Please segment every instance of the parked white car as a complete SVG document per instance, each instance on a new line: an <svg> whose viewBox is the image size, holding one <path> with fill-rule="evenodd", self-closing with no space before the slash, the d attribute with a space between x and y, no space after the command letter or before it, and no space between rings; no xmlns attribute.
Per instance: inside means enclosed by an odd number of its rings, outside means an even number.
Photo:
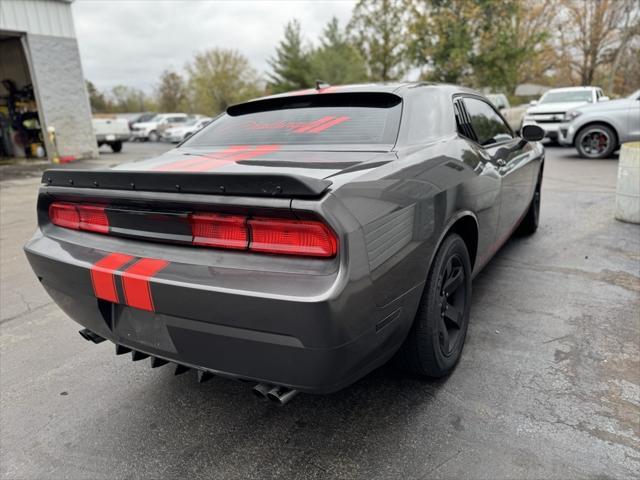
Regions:
<svg viewBox="0 0 640 480"><path fill-rule="evenodd" d="M570 110L586 105L609 100L603 93L602 88L589 86L587 87L573 87L552 89L543 94L539 101L532 101L524 116L523 125L532 124L536 124L545 130L545 137L554 140L558 139L560 126L564 121L566 113Z"/></svg>
<svg viewBox="0 0 640 480"><path fill-rule="evenodd" d="M208 117L203 117L199 118L188 120L183 126L169 128L165 130L162 136L162 140L173 143L178 143L192 135L211 122L212 118Z"/></svg>
<svg viewBox="0 0 640 480"><path fill-rule="evenodd" d="M148 140L153 141L158 141L165 129L184 124L188 121L189 117L186 113L177 113L165 114L167 113L157 115L147 122L142 122L134 123L131 128L133 138L144 141Z"/></svg>
<svg viewBox="0 0 640 480"><path fill-rule="evenodd" d="M92 118L92 124L98 146L109 145L113 152L116 153L121 151L123 142L128 140L130 136L129 122L123 118Z"/></svg>

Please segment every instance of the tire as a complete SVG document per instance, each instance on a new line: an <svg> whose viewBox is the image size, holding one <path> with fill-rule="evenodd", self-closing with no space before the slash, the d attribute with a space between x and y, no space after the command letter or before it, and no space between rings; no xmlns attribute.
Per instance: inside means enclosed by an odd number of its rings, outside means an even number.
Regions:
<svg viewBox="0 0 640 480"><path fill-rule="evenodd" d="M111 148L114 153L117 153L121 152L123 145L121 141L118 141L110 143L110 146Z"/></svg>
<svg viewBox="0 0 640 480"><path fill-rule="evenodd" d="M460 359L469 322L471 294L471 265L468 251L465 242L458 234L450 234L443 242L438 251L428 274L424 290L413 325L397 356L400 365L411 373L426 377L441 378L451 373ZM450 287L450 292L445 292L446 285L452 281L455 288Z"/></svg>
<svg viewBox="0 0 640 480"><path fill-rule="evenodd" d="M575 146L580 156L584 158L599 159L609 158L615 150L618 142L616 132L610 127L603 124L592 124L581 130L576 137Z"/></svg>
<svg viewBox="0 0 640 480"><path fill-rule="evenodd" d="M148 140L153 142L157 142L159 140L159 136L157 132L154 130L149 133Z"/></svg>
<svg viewBox="0 0 640 480"><path fill-rule="evenodd" d="M542 171L541 171L536 185L533 198L525 216L518 227L516 232L517 234L526 236L534 234L538 228L540 212L541 198Z"/></svg>

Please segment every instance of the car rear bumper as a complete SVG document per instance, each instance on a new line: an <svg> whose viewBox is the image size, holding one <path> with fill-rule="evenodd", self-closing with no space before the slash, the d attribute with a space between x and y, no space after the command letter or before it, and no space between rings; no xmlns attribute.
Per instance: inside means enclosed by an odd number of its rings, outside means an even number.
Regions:
<svg viewBox="0 0 640 480"><path fill-rule="evenodd" d="M100 143L104 143L120 141L127 141L131 136L128 132L127 134L121 133L118 134L96 134L96 140Z"/></svg>
<svg viewBox="0 0 640 480"><path fill-rule="evenodd" d="M155 276L134 278L125 271L114 270L112 277L117 302L97 298L95 264L110 253L44 236L39 230L24 248L29 262L46 290L63 311L82 326L115 343L144 353L225 376L280 385L310 393L328 393L345 387L386 361L395 353L409 330L421 289L416 287L382 308L376 306L366 280L350 281L339 271L334 274L305 277L283 273L241 272L173 261ZM124 290L125 279L131 277L148 290L134 289L137 297L150 296L147 304ZM248 275L245 290L229 287L243 275ZM270 284L257 289L255 276ZM230 279L225 288L224 274ZM298 292L307 292L307 296L298 296Z"/></svg>

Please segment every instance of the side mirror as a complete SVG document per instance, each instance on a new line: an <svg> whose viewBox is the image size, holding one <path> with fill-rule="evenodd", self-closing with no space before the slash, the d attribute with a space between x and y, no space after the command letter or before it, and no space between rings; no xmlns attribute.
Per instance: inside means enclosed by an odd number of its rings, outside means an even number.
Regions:
<svg viewBox="0 0 640 480"><path fill-rule="evenodd" d="M545 137L545 133L544 129L537 125L531 124L522 126L522 139L529 141L541 141Z"/></svg>
<svg viewBox="0 0 640 480"><path fill-rule="evenodd" d="M607 96L602 96L601 98L600 96L599 102L609 101L611 99Z"/></svg>
<svg viewBox="0 0 640 480"><path fill-rule="evenodd" d="M532 100L528 103L532 106L534 106L538 104L538 101L536 100Z"/></svg>

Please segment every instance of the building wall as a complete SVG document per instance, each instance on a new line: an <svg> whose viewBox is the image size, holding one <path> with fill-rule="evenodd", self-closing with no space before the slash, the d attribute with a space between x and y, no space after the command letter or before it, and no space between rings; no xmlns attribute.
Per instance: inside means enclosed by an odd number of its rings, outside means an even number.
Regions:
<svg viewBox="0 0 640 480"><path fill-rule="evenodd" d="M70 1L62 0L0 0L0 30L27 32L34 34L73 38L75 37L75 33Z"/></svg>
<svg viewBox="0 0 640 480"><path fill-rule="evenodd" d="M78 46L76 39L70 0L0 0L0 32L21 35L41 118L45 131L49 127L55 127L57 139L57 152L60 156L93 157L99 155L91 122L91 112L83 74ZM49 159L53 158L54 151L45 134L45 142Z"/></svg>
<svg viewBox="0 0 640 480"><path fill-rule="evenodd" d="M45 35L37 35L27 34L27 42L32 69L32 75L35 80L39 104L46 127L55 127L58 149L59 156L92 157L99 155L91 121L91 111L83 75L77 41L73 38L64 38Z"/></svg>

